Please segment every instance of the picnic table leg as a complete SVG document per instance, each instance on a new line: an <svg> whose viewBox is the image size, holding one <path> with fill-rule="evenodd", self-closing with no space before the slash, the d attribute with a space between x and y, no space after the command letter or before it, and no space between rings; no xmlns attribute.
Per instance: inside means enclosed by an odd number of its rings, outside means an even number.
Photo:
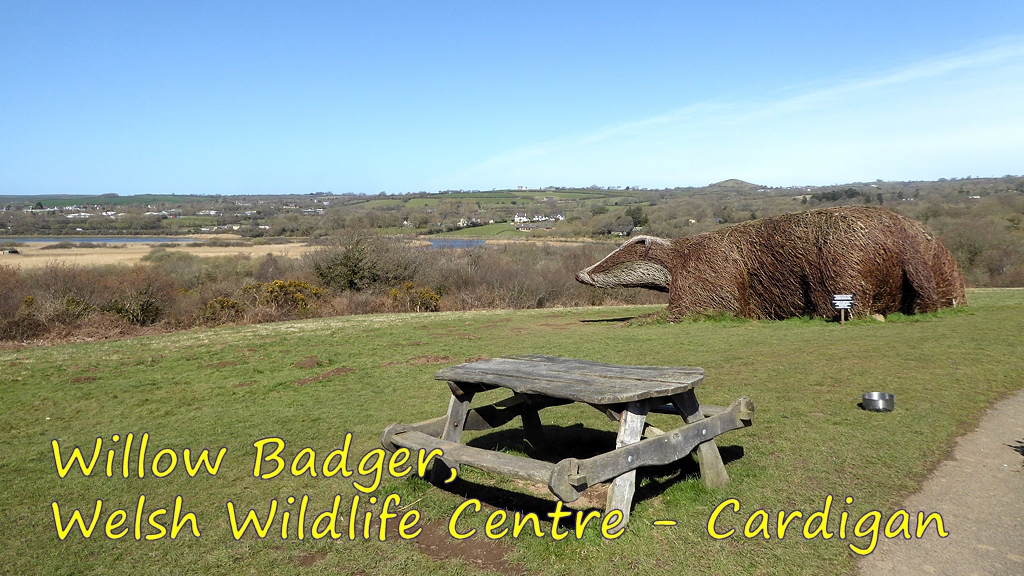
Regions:
<svg viewBox="0 0 1024 576"><path fill-rule="evenodd" d="M648 407L646 402L630 402L620 414L620 427L616 441L616 448L620 448L640 441L644 427ZM621 525L624 526L628 523L631 505L635 489L636 470L632 470L615 478L609 488L606 503L606 512L616 509L620 510L623 516Z"/></svg>
<svg viewBox="0 0 1024 576"><path fill-rule="evenodd" d="M707 487L715 488L724 487L728 483L729 478L715 440L711 439L698 445L697 450L701 477ZM687 424L695 423L705 419L692 389L672 397L672 401Z"/></svg>
<svg viewBox="0 0 1024 576"><path fill-rule="evenodd" d="M520 415L524 433L524 438L527 444L532 450L537 451L541 450L544 445L544 436L541 421L539 417L539 410L544 407L543 398L540 397L541 402L537 403L531 395L523 395L525 400L522 406Z"/></svg>
<svg viewBox="0 0 1024 576"><path fill-rule="evenodd" d="M521 416L524 432L524 437L527 443L532 450L540 450L544 444L544 438L541 421L539 417L539 411L528 407L524 407Z"/></svg>
<svg viewBox="0 0 1024 576"><path fill-rule="evenodd" d="M452 442L459 443L470 408L470 404L474 393L465 393L460 395L452 394L445 424L440 439ZM443 457L432 466L431 481L436 484L445 482L450 476L450 469L460 470L459 463L444 461Z"/></svg>

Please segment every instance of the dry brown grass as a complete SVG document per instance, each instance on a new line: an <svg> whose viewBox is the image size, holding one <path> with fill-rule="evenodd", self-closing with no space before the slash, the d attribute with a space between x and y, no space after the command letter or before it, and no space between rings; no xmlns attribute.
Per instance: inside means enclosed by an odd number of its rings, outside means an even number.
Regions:
<svg viewBox="0 0 1024 576"><path fill-rule="evenodd" d="M121 245L84 249L42 249L47 243L29 243L18 248L20 254L0 254L0 265L16 266L25 269L37 268L56 263L74 264L85 267L115 264L135 265L158 244L138 243L127 243L122 249ZM259 256L269 253L279 256L297 258L314 248L309 246L297 244L269 244L260 246L242 247L212 247L208 246L192 247L184 245L168 249L168 251L179 251L204 257L229 256L239 254L248 254Z"/></svg>

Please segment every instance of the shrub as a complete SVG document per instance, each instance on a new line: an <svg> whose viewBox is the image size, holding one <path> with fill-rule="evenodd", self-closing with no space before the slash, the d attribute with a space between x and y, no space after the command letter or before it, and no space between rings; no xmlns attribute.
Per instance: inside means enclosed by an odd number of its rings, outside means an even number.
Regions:
<svg viewBox="0 0 1024 576"><path fill-rule="evenodd" d="M106 279L106 289L108 300L100 309L117 315L133 325L146 326L156 323L165 309L171 306L177 293L177 286L173 280L145 265L140 264L127 269L120 269L121 273Z"/></svg>
<svg viewBox="0 0 1024 576"><path fill-rule="evenodd" d="M376 287L388 287L414 279L417 261L407 248L397 239L373 235L365 232L348 232L338 238L335 243L325 246L307 254L306 262L321 283L330 288L341 291L351 290L358 291Z"/></svg>
<svg viewBox="0 0 1024 576"><path fill-rule="evenodd" d="M75 243L68 241L62 241L57 243L49 244L44 245L39 248L40 250L63 249L71 249L76 247Z"/></svg>
<svg viewBox="0 0 1024 576"><path fill-rule="evenodd" d="M191 245L198 247L204 246L211 247L247 247L252 245L252 243L248 241L235 240L215 238L211 238L202 242L198 242Z"/></svg>
<svg viewBox="0 0 1024 576"><path fill-rule="evenodd" d="M31 298L27 291L23 278L18 268L12 266L0 265L0 322L14 318L18 313L19 309L25 304L25 299Z"/></svg>
<svg viewBox="0 0 1024 576"><path fill-rule="evenodd" d="M244 304L234 299L226 297L217 297L207 302L206 307L206 314L208 320L217 321L232 319L231 320L241 317L245 310Z"/></svg>
<svg viewBox="0 0 1024 576"><path fill-rule="evenodd" d="M388 296L390 301L400 311L422 312L435 311L439 309L441 294L429 288L423 287L418 288L411 282L405 282L401 288L394 288L390 290Z"/></svg>
<svg viewBox="0 0 1024 576"><path fill-rule="evenodd" d="M314 301L320 299L323 295L323 290L303 281L291 280L286 281L280 280L275 280L271 282L249 284L243 288L243 292L255 298L258 305L267 305L277 308L305 310Z"/></svg>
<svg viewBox="0 0 1024 576"><path fill-rule="evenodd" d="M6 340L21 341L36 338L45 334L48 330L47 324L30 312L24 314L20 314L8 320L0 320L0 340Z"/></svg>

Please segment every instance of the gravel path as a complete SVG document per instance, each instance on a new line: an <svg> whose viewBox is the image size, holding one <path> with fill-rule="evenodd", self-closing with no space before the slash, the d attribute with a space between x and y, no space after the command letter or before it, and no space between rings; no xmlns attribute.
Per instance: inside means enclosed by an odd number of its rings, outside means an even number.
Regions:
<svg viewBox="0 0 1024 576"><path fill-rule="evenodd" d="M903 507L914 516L918 510L941 512L949 536L938 538L933 525L923 538L910 540L881 538L875 552L859 561L859 572L862 576L911 574L966 575L1024 575L1024 390L990 408L976 430L960 438L951 459L942 463L923 485L921 491L911 496Z"/></svg>

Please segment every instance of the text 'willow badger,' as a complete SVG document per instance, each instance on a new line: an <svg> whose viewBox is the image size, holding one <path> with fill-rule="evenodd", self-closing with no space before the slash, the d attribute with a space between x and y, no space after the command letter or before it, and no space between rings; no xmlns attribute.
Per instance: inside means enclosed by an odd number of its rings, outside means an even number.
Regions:
<svg viewBox="0 0 1024 576"><path fill-rule="evenodd" d="M634 237L596 264L576 274L577 281L597 287L640 287L669 292L669 312L675 316L724 310L746 317L760 319L800 316L838 317L832 305L833 294L854 294L853 315L926 312L966 303L963 276L952 254L925 226L913 220L881 208L841 206L744 222L713 232L671 240L647 236Z"/></svg>

